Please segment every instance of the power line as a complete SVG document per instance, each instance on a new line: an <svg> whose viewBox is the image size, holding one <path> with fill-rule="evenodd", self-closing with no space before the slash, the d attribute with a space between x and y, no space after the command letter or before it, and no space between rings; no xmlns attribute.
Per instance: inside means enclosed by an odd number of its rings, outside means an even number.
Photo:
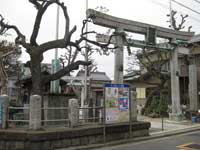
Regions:
<svg viewBox="0 0 200 150"><path fill-rule="evenodd" d="M190 18L200 23L200 20L194 17L190 16L189 15ZM181 13L182 15L182 12Z"/></svg>
<svg viewBox="0 0 200 150"><path fill-rule="evenodd" d="M192 8L189 7L175 0L172 0L172 1L181 6L187 9L189 9L189 10L194 12L200 15L200 12L197 11L192 9Z"/></svg>
<svg viewBox="0 0 200 150"><path fill-rule="evenodd" d="M194 1L200 4L200 1L198 0L192 0Z"/></svg>
<svg viewBox="0 0 200 150"><path fill-rule="evenodd" d="M150 0L152 3L156 4L166 9L169 9L169 6L159 2L156 1L154 0ZM189 16L191 20L191 19L197 22L200 23L200 20L194 17L191 16ZM180 14L187 15L185 13L182 13L181 11L177 11L177 10L175 10L176 11ZM173 9L174 10L174 9Z"/></svg>
<svg viewBox="0 0 200 150"><path fill-rule="evenodd" d="M159 5L164 8L169 9L168 5L166 5L157 1L153 0L150 0L151 2L156 4Z"/></svg>

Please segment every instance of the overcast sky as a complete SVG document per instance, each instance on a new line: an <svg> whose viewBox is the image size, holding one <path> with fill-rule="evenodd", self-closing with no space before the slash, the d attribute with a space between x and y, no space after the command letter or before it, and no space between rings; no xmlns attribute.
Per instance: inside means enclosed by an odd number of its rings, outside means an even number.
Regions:
<svg viewBox="0 0 200 150"><path fill-rule="evenodd" d="M119 17L142 22L156 25L165 27L169 27L168 26L166 14L169 13L169 0L107 0L88 0L89 4L89 8L93 8L94 9L98 6L103 6L109 9L108 14ZM29 39L32 31L34 20L36 14L36 10L31 3L28 2L28 0L0 0L0 14L2 14L8 23L18 26L22 33ZM85 11L86 7L85 2L87 0L61 0L66 4L70 18L70 25L71 29L74 25L77 25L78 29L76 33L73 37L74 39L77 38L80 32L82 21L85 17ZM44 16L37 41L40 43L46 41L55 39L56 19L56 8L57 7L53 6L49 8ZM172 4L172 8L184 14L188 14L189 16L186 26L193 25L192 31L196 31L196 34L200 33L200 15L178 5L173 2ZM99 71L105 71L113 79L114 60L113 55L107 56L100 56L96 54L94 57L99 65ZM200 3L198 3L193 0L176 0L197 11L200 11ZM51 62L51 60L54 56L54 52L52 51L45 54L44 62ZM64 28L63 22L64 18L60 13L60 36L62 37L63 26ZM23 53L22 60L25 61L29 59L27 54ZM12 42L15 35L12 32L12 36L6 37ZM60 55L63 52L59 52ZM125 59L127 57L125 54Z"/></svg>

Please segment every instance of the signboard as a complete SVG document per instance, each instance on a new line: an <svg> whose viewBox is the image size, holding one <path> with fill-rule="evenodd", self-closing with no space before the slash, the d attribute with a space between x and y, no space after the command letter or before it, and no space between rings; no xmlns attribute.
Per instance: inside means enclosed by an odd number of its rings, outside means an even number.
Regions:
<svg viewBox="0 0 200 150"><path fill-rule="evenodd" d="M128 122L129 120L129 86L125 84L105 84L105 118L106 116L105 122L107 123L111 123Z"/></svg>

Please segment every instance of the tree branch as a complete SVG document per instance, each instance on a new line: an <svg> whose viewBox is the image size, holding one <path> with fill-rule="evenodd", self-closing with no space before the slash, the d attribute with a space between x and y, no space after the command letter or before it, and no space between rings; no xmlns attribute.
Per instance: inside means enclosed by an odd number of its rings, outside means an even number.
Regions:
<svg viewBox="0 0 200 150"><path fill-rule="evenodd" d="M103 49L116 49L116 47L108 47L111 43L112 37L117 36L116 34L111 34L113 35L109 36L109 39L107 43L105 44L100 43L89 39L86 37L86 35L91 34L96 34L96 32L94 31L90 31L84 32L86 25L89 21L90 22L92 21L87 19L85 20L83 20L83 25L81 31L81 38L79 40L78 39L76 43L79 44L83 41L87 41L89 43L97 46Z"/></svg>
<svg viewBox="0 0 200 150"><path fill-rule="evenodd" d="M181 15L181 21L179 25L177 25L175 14L176 16L177 12L176 11L172 10L171 15L172 13L171 21L172 19L172 25L173 29L178 31L186 27L184 26L183 26L185 22L187 17L189 16L187 15L182 15L181 13L180 17ZM171 16L169 15L168 15L169 17ZM168 22L170 22L169 20Z"/></svg>
<svg viewBox="0 0 200 150"><path fill-rule="evenodd" d="M49 50L56 48L66 48L68 46L73 46L77 48L79 48L79 47L76 43L70 42L71 37L72 35L76 30L76 26L74 26L74 27L69 33L67 38L50 41L42 44L37 47L39 48L37 48L41 54Z"/></svg>
<svg viewBox="0 0 200 150"><path fill-rule="evenodd" d="M0 15L0 28L1 26L0 35L1 35L8 31L10 29L12 29L16 32L17 36L15 40L15 43L20 44L25 48L28 49L30 48L30 44L26 43L26 38L20 31L17 27L13 25L9 25L4 22L4 17L3 19L2 15Z"/></svg>
<svg viewBox="0 0 200 150"><path fill-rule="evenodd" d="M54 74L46 76L43 78L44 84L50 81L52 81L58 79L74 70L75 70L79 69L79 65L82 65L87 66L91 64L91 62L79 61L81 60L74 62L60 70Z"/></svg>
<svg viewBox="0 0 200 150"><path fill-rule="evenodd" d="M43 4L38 7L38 11L36 17L34 26L31 37L30 42L32 45L37 46L37 42L36 41L38 35L41 22L43 16L48 7L53 4L57 4L58 5L62 8L65 19L66 24L65 27L65 32L64 39L66 43L70 41L71 36L69 32L69 17L68 15L66 6L63 4L65 3L61 3L57 0L50 0L48 1L43 1ZM36 5L38 5L38 2L35 2L38 0L30 0ZM75 28L71 29L74 30L74 29Z"/></svg>
<svg viewBox="0 0 200 150"><path fill-rule="evenodd" d="M37 0L29 0L29 2L33 4L36 8L37 9L38 9L42 6L41 5Z"/></svg>

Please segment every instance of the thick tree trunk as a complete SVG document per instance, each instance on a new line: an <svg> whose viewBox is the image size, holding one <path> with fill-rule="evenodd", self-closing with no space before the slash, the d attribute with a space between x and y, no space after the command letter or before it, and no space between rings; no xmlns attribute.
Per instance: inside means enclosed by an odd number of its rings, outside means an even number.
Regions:
<svg viewBox="0 0 200 150"><path fill-rule="evenodd" d="M42 79L41 65L40 60L40 56L36 55L32 55L31 58L31 66L32 82L32 89L31 94L34 95L34 94L41 95L43 89L42 86L43 88Z"/></svg>

